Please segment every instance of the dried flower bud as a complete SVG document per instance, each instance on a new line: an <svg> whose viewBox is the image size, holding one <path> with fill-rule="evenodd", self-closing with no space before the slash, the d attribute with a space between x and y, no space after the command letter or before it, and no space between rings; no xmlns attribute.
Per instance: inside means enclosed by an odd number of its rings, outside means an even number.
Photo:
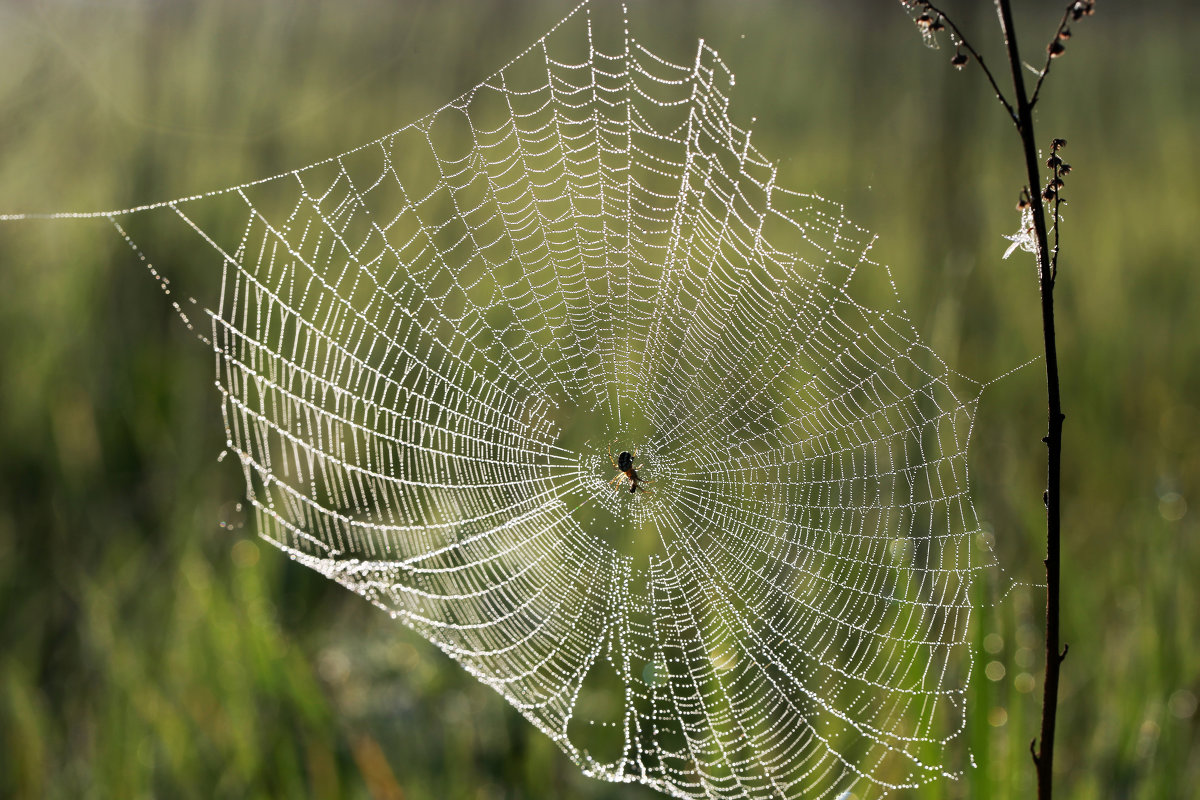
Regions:
<svg viewBox="0 0 1200 800"><path fill-rule="evenodd" d="M1056 189L1052 186L1048 185L1045 189L1042 194L1043 199L1049 201L1053 200L1056 195Z"/></svg>
<svg viewBox="0 0 1200 800"><path fill-rule="evenodd" d="M1071 165L1064 162L1059 168L1060 174L1064 176L1068 175L1071 171Z"/></svg>
<svg viewBox="0 0 1200 800"><path fill-rule="evenodd" d="M959 52L951 59L951 64L956 68L961 70L969 61L969 57L965 53Z"/></svg>
<svg viewBox="0 0 1200 800"><path fill-rule="evenodd" d="M1065 51L1065 46L1060 39L1056 38L1048 45L1047 50L1051 58L1056 58L1062 55Z"/></svg>
<svg viewBox="0 0 1200 800"><path fill-rule="evenodd" d="M930 26L930 30L934 32L944 30L945 26L940 16L934 20L934 22Z"/></svg>
<svg viewBox="0 0 1200 800"><path fill-rule="evenodd" d="M1064 40L1068 40L1071 36L1071 32L1069 28L1065 27L1058 33L1058 38Z"/></svg>
<svg viewBox="0 0 1200 800"><path fill-rule="evenodd" d="M1060 178L1054 178L1049 185L1056 189L1061 189L1064 185L1064 181Z"/></svg>
<svg viewBox="0 0 1200 800"><path fill-rule="evenodd" d="M1061 158L1057 154L1053 154L1046 160L1046 166L1049 168L1054 169L1061 166L1062 162Z"/></svg>
<svg viewBox="0 0 1200 800"><path fill-rule="evenodd" d="M934 21L932 16L926 13L921 15L915 20L919 28L928 29L932 27Z"/></svg>
<svg viewBox="0 0 1200 800"><path fill-rule="evenodd" d="M1054 138L1051 144L1051 148L1052 152L1056 152L1062 149L1067 145L1067 140L1060 138Z"/></svg>
<svg viewBox="0 0 1200 800"><path fill-rule="evenodd" d="M1030 206L1030 201L1026 197L1022 196L1019 201L1016 207L1018 211L1023 211Z"/></svg>

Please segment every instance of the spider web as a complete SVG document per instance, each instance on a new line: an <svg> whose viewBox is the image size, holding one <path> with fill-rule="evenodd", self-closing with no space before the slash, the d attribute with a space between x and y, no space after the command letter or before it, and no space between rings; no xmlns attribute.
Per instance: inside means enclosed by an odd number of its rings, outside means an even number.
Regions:
<svg viewBox="0 0 1200 800"><path fill-rule="evenodd" d="M677 797L872 797L958 773L972 655L967 639L974 573L992 566L968 494L966 449L980 387L956 374L922 342L899 303L887 269L871 260L872 238L828 200L779 187L774 167L727 114L733 75L703 40L689 64L658 57L630 33L628 21L584 4L495 75L417 123L326 161L264 181L107 215L140 255L126 221L149 209L173 211L211 245L221 265L219 295L175 307L213 349L230 453L239 459L261 534L295 559L365 597L428 639L506 699L592 777L647 784ZM615 454L634 450L648 493L613 484Z"/></svg>

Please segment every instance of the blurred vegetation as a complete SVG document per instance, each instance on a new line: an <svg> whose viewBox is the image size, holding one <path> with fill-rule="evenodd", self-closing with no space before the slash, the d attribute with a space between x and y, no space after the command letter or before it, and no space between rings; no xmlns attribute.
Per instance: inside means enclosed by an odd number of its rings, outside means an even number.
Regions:
<svg viewBox="0 0 1200 800"><path fill-rule="evenodd" d="M591 782L502 701L425 642L354 596L284 559L246 527L236 466L215 461L224 441L210 360L107 222L0 222L0 795L16 797L367 797L386 798L651 797L649 790ZM1200 356L1195 226L1199 212L1200 16L1190 4L1101 4L1057 63L1039 107L1040 136L1068 138L1069 179L1059 289L1060 347L1067 418L1064 478L1064 636L1072 645L1063 675L1058 761L1062 797L1184 798L1200 780ZM380 135L431 111L501 66L570 9L567 2L131 2L0 1L0 212L112 209L202 192L309 163ZM936 351L968 376L987 381L1038 355L1041 337L1032 260L1022 253L1001 261L1023 175L1016 139L978 72L951 70L948 51L927 51L895 2L732 2L634 4L635 33L684 60L702 34L736 71L735 119L755 117L755 144L780 162L780 184L845 202L850 217L880 235L874 257L892 267L902 299ZM978 618L979 663L968 743L979 766L962 781L933 784L920 797L1028 797L1033 789L1027 746L1035 732L1040 688L1041 597L1020 588ZM976 504L1014 581L1040 580L1043 399L1040 362L993 384L984 395L971 452ZM1037 63L1060 4L1017 3L1027 58ZM1001 56L990 3L964 3L958 18L995 64ZM198 242L177 237L153 243L158 264L188 261Z"/></svg>

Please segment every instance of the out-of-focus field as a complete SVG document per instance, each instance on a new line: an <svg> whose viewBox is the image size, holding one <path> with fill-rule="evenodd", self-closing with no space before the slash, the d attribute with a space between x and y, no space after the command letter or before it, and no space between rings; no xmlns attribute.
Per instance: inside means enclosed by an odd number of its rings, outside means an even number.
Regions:
<svg viewBox="0 0 1200 800"><path fill-rule="evenodd" d="M244 488L236 465L215 461L224 441L210 355L182 325L155 283L105 221L0 222L0 796L24 797L627 798L655 796L646 789L591 782L501 700L424 641L364 602L258 542L237 502ZM1200 16L1190 4L1101 4L1056 63L1037 114L1041 139L1068 138L1069 177L1058 305L1067 440L1064 468L1064 635L1072 647L1063 672L1058 763L1063 798L1185 798L1200 784L1200 289L1196 252L1200 204ZM0 4L0 213L113 209L203 192L302 166L372 139L424 115L493 72L570 10L566 2L84 2L3 0ZM948 51L928 51L895 2L722 2L634 4L635 33L684 53L703 35L737 73L732 117L754 123L756 146L779 161L780 184L843 202L851 218L879 235L874 257L892 267L901 298L936 351L965 375L987 381L1039 354L1041 337L1036 282L1028 254L1001 260L1023 177L1016 138L977 70L952 71ZM978 764L962 781L933 784L919 797L1024 798L1033 794L1027 745L1036 732L1041 668L1041 597L1020 588L979 616L980 661L971 692L977 709L965 737ZM985 391L971 451L975 504L1013 581L1041 579L1044 394L1040 361ZM1038 63L1060 4L1017 3L1029 59ZM990 3L959 3L963 25L999 66L999 42ZM199 240L167 237L153 245L160 266L193 259Z"/></svg>

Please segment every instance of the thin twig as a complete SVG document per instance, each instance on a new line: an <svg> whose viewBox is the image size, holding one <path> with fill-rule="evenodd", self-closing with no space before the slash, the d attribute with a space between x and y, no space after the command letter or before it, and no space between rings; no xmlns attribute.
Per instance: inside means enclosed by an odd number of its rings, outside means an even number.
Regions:
<svg viewBox="0 0 1200 800"><path fill-rule="evenodd" d="M997 98L1005 108L1014 124L1019 125L1018 117L1013 107L1005 96L983 58L976 49L972 46L952 19L943 11L931 3L921 0L921 4L926 10L937 14L939 18L949 26L957 40L957 44L964 48L968 51L985 74L991 85Z"/></svg>
<svg viewBox="0 0 1200 800"><path fill-rule="evenodd" d="M1056 54L1049 48L1047 48L1047 56L1045 64L1039 75L1029 102L1031 107L1037 103L1042 85L1050 70L1052 62L1056 58ZM1059 40L1067 26L1077 3L1073 1L1068 3L1062 19L1059 24L1052 43Z"/></svg>
<svg viewBox="0 0 1200 800"><path fill-rule="evenodd" d="M1042 313L1048 407L1047 434L1044 440L1047 446L1047 484L1045 493L1047 549L1045 563L1047 586L1045 653L1045 668L1040 745L1034 753L1039 800L1051 800L1053 788L1053 761L1060 665L1066 653L1059 650L1060 596L1061 461L1063 416L1060 396L1053 300L1054 274L1048 243L1044 193L1030 191L1033 218ZM995 0L1001 27L1008 53L1018 118L1017 126L1022 142L1030 188L1040 186L1040 169L1035 141L1031 101L1027 98L1010 0ZM1058 198L1057 184L1051 183L1055 190L1051 197Z"/></svg>
<svg viewBox="0 0 1200 800"><path fill-rule="evenodd" d="M1056 197L1053 209L1053 231L1054 239L1050 261L1050 278L1052 286L1056 280L1057 274L1057 263L1059 252L1059 232L1060 210L1061 200Z"/></svg>
<svg viewBox="0 0 1200 800"><path fill-rule="evenodd" d="M1061 191L1064 184L1063 177L1070 172L1071 166L1063 161L1058 151L1066 144L1065 140L1056 140L1051 145L1052 155L1046 164L1052 169L1053 177L1048 186L1052 190L1054 203L1053 208L1053 224L1051 228L1053 232L1054 240L1050 256L1050 274L1051 284L1055 282L1057 275L1057 264L1060 244L1059 227L1061 218L1060 209L1064 202Z"/></svg>
<svg viewBox="0 0 1200 800"><path fill-rule="evenodd" d="M1056 193L1053 209L1053 229L1054 241L1050 261L1050 279L1053 286L1057 275L1057 263L1060 243L1059 230L1061 198L1057 192Z"/></svg>

